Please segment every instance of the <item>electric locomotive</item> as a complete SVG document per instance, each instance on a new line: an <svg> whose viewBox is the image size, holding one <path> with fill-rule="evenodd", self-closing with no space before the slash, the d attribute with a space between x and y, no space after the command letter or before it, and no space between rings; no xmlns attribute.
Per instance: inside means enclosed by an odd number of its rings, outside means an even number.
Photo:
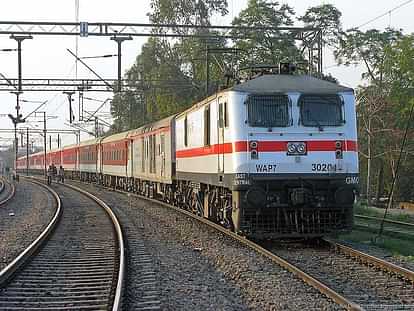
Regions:
<svg viewBox="0 0 414 311"><path fill-rule="evenodd" d="M306 75L263 75L218 93L184 112L176 117L176 176L180 190L188 186L195 198L191 202L193 208L205 217L218 221L244 235L260 239L274 238L315 237L333 233L349 231L352 227L354 195L358 182L358 164L356 119L354 94L352 89Z"/></svg>

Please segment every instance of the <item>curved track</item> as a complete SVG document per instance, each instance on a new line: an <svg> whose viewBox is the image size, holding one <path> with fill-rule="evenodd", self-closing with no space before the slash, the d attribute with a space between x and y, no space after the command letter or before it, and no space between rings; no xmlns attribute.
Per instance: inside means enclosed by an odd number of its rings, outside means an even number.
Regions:
<svg viewBox="0 0 414 311"><path fill-rule="evenodd" d="M97 198L75 187L55 186L56 193L62 202L63 210L56 213L54 220L43 233L42 245L33 257L35 247L32 243L25 256L29 263L19 269L15 268L16 262L9 264L9 270L15 270L12 275L4 276L0 293L0 310L120 310L121 304L124 263L124 243L120 226L116 218L108 206Z"/></svg>
<svg viewBox="0 0 414 311"><path fill-rule="evenodd" d="M169 204L135 194L133 195L160 204L184 214L220 231L226 235L253 249L299 277L306 283L314 287L322 293L349 310L362 310L373 307L377 310L396 310L401 307L405 310L414 309L414 272L332 241L326 240L320 241L319 246L306 247L302 244L299 248L287 251L276 248L271 245L261 245L237 235L210 221Z"/></svg>
<svg viewBox="0 0 414 311"><path fill-rule="evenodd" d="M1 178L0 179L0 207L8 202L14 197L15 193L15 185L7 180L7 179L3 177Z"/></svg>

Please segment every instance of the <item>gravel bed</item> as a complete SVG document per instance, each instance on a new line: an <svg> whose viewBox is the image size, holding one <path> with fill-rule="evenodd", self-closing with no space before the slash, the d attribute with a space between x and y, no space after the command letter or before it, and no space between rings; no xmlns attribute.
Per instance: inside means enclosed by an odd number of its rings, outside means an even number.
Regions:
<svg viewBox="0 0 414 311"><path fill-rule="evenodd" d="M407 259L402 256L395 256L390 252L384 249L377 246L363 243L359 243L350 241L339 240L337 241L341 243L368 254L382 259L400 266L410 270L414 271L414 262Z"/></svg>
<svg viewBox="0 0 414 311"><path fill-rule="evenodd" d="M56 210L55 201L53 197L47 190L40 186L24 181L20 181L16 186L16 192L14 198L4 206L0 207L0 271L9 263L35 239L49 223L53 216Z"/></svg>
<svg viewBox="0 0 414 311"><path fill-rule="evenodd" d="M303 283L300 279L249 249L188 217L160 205L130 196L90 186L81 186L101 197L110 205L122 211L134 225L136 232L142 239L147 253L151 256L156 274L159 292L160 306L162 310L325 310L341 310L343 309L313 288ZM135 297L143 294L128 287L130 307ZM133 249L129 249L129 254L133 256ZM134 284L133 278L128 284Z"/></svg>

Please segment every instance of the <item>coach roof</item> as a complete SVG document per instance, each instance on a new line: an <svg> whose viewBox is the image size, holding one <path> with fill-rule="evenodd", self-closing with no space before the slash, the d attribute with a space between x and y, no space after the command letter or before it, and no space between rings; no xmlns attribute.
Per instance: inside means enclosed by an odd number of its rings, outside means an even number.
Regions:
<svg viewBox="0 0 414 311"><path fill-rule="evenodd" d="M231 88L231 90L243 92L256 93L285 93L296 92L310 94L334 94L342 92L353 92L353 89L307 75L265 75L246 81Z"/></svg>

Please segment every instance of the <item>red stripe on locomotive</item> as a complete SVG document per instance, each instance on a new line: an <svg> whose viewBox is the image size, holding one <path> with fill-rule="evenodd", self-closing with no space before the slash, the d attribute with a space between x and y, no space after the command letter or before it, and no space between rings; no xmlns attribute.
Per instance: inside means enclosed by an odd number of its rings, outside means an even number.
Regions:
<svg viewBox="0 0 414 311"><path fill-rule="evenodd" d="M232 143L217 144L209 146L176 151L176 157L181 158L196 157L212 155L224 153L225 154L241 152L248 152L248 141L239 141ZM287 141L259 141L257 149L260 152L287 152ZM309 152L332 151L336 151L336 141L307 141L307 149ZM346 140L344 146L344 151L357 151L357 142Z"/></svg>

